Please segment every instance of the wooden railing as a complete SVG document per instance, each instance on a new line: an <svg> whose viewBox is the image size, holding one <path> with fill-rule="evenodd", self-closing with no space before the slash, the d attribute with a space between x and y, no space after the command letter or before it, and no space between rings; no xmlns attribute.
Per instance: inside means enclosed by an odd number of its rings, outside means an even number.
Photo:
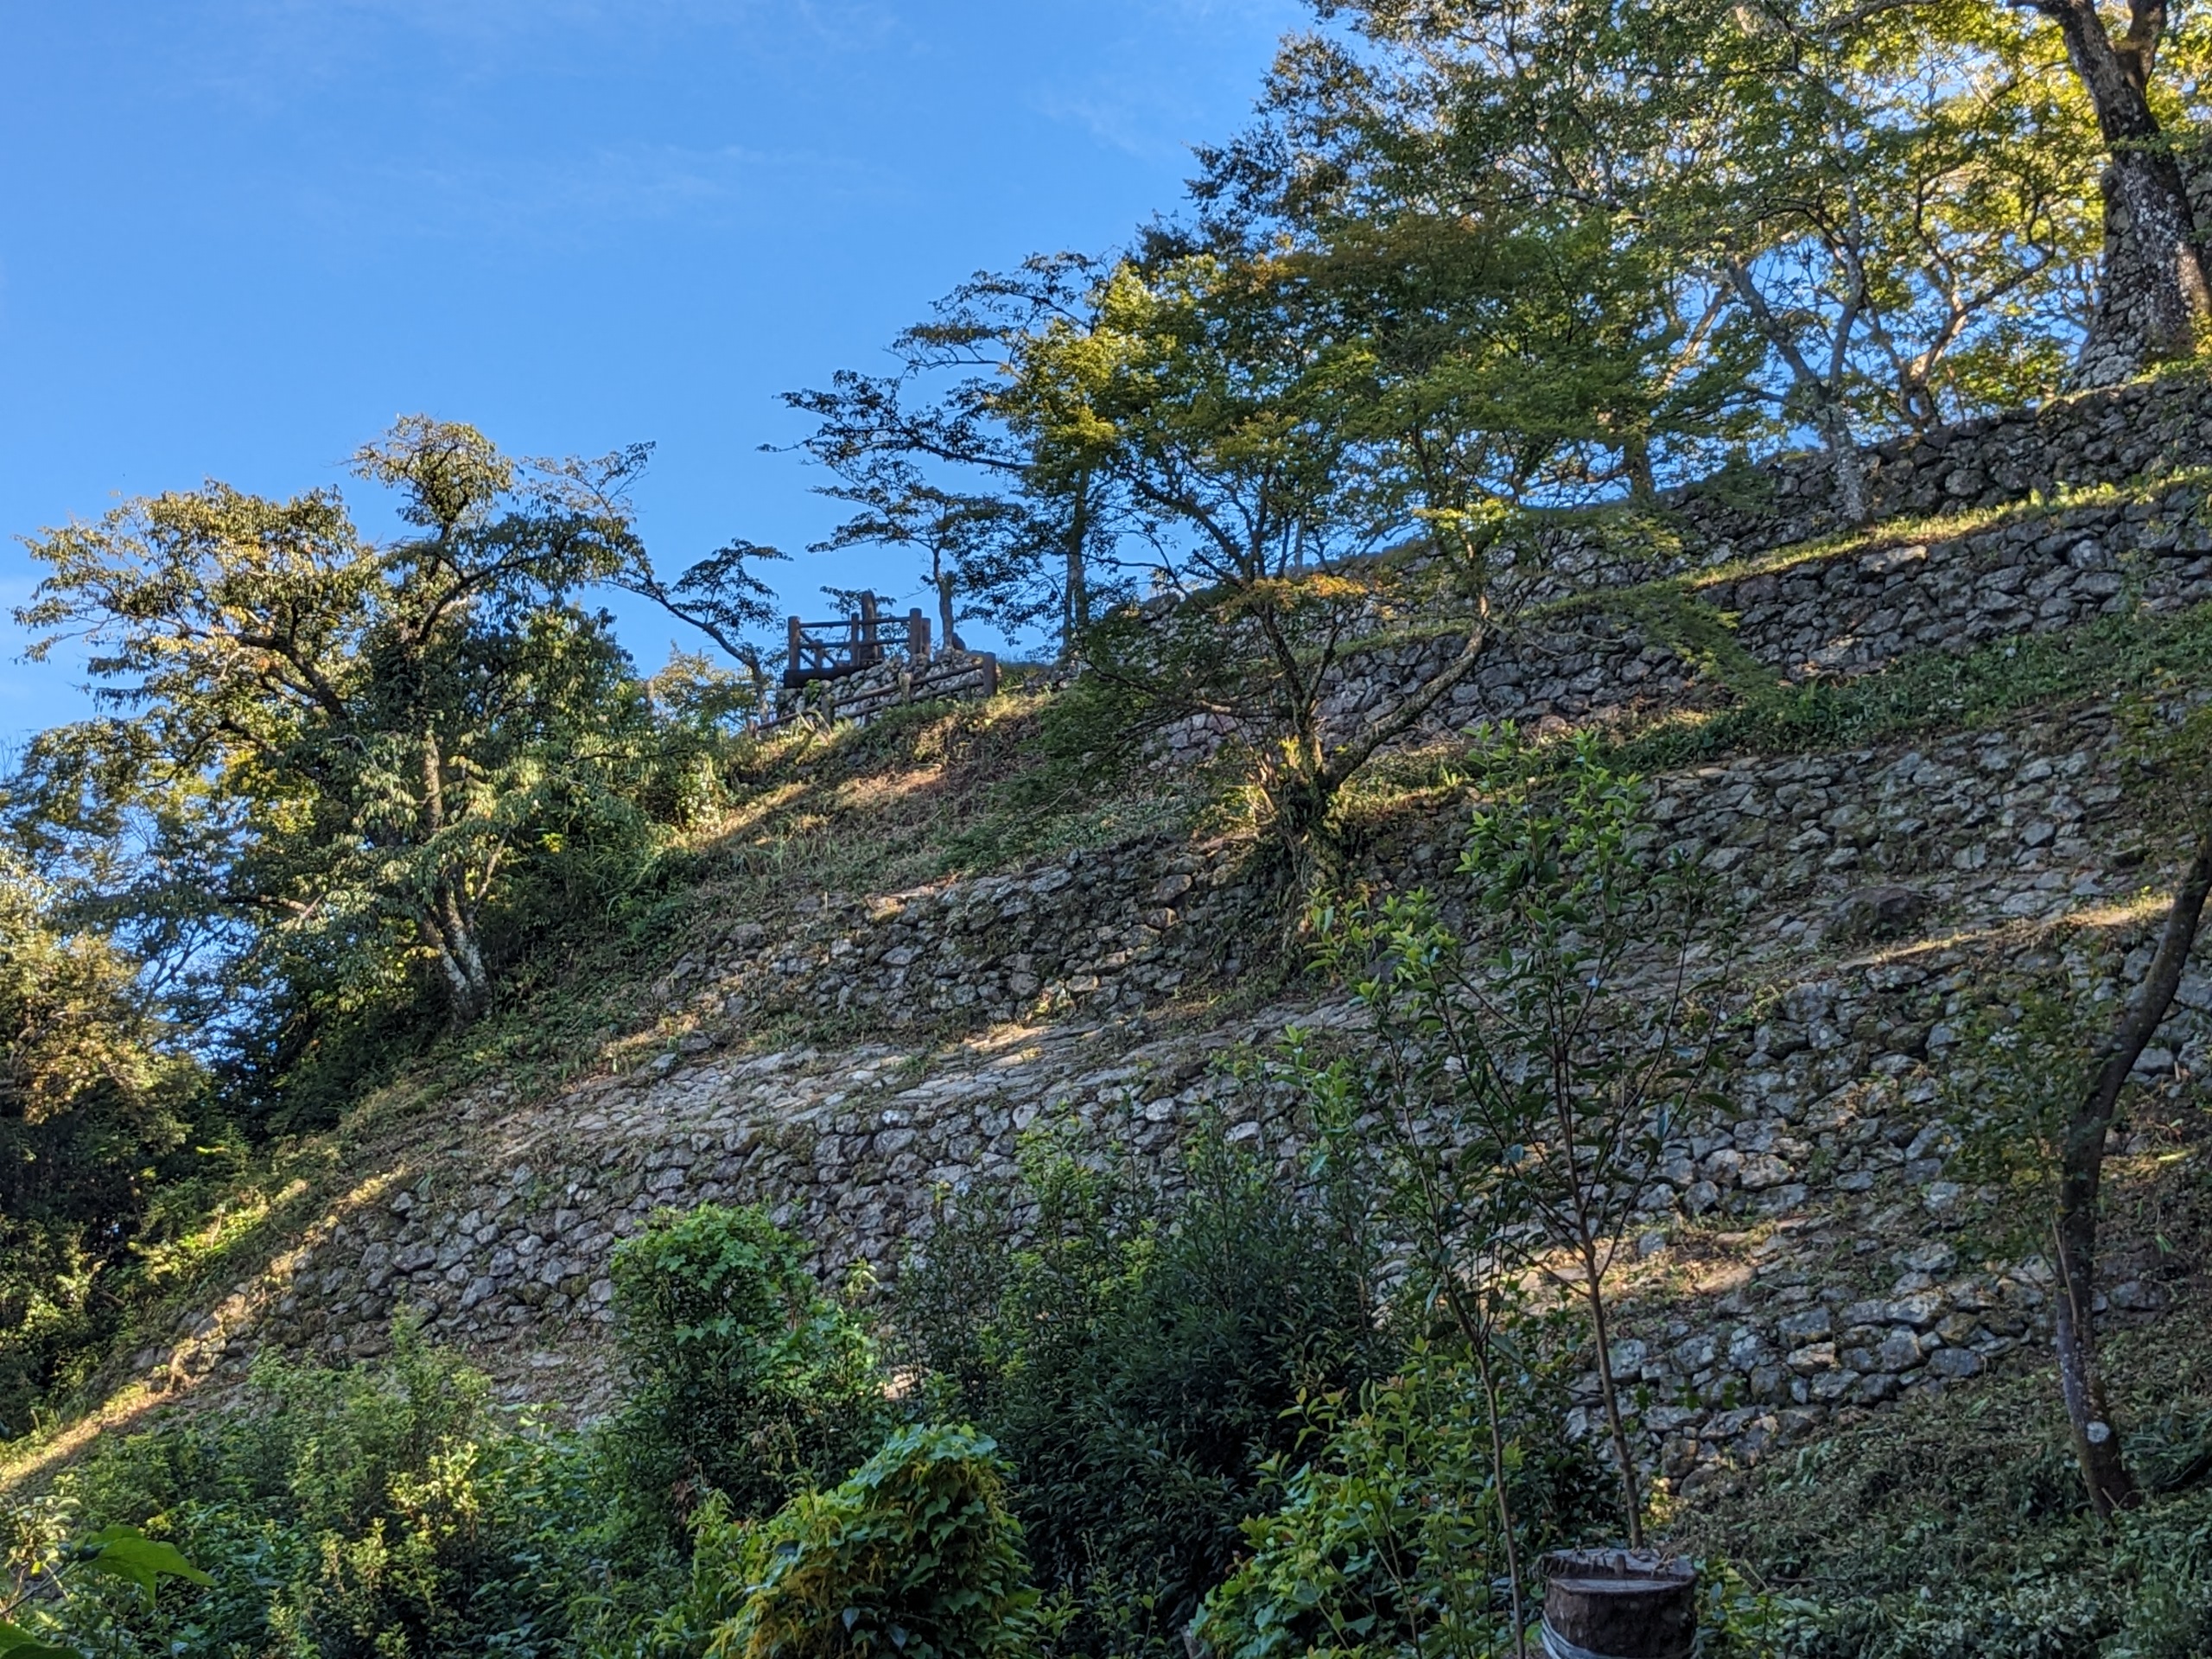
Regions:
<svg viewBox="0 0 2212 1659"><path fill-rule="evenodd" d="M891 652L901 652L917 665L927 662L931 655L930 622L917 607L902 618L882 617L877 594L862 594L855 616L812 623L795 616L789 618L787 661L782 684L793 690L816 682L839 679L881 663Z"/></svg>

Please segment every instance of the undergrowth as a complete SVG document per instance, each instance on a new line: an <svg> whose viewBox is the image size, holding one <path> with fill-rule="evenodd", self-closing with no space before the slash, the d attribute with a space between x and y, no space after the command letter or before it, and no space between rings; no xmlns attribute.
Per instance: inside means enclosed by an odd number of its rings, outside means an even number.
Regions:
<svg viewBox="0 0 2212 1659"><path fill-rule="evenodd" d="M1930 651L1911 654L1884 670L1859 677L1784 687L1714 714L1675 718L1612 740L1619 761L1641 772L1664 771L1745 753L1783 754L1854 747L1932 730L1973 729L2030 709L2093 696L2170 692L2201 684L2212 675L2212 606L2200 606L2175 614L2106 617L2063 632L2032 634L1991 643L1965 653Z"/></svg>
<svg viewBox="0 0 2212 1659"><path fill-rule="evenodd" d="M2153 1494L2142 1509L2101 1524L2088 1512L2049 1368L1986 1380L1968 1395L1923 1400L1838 1429L1747 1476L1737 1490L1700 1500L1677 1517L1676 1542L1692 1553L1735 1561L1771 1595L1770 1640L1792 1659L1964 1659L1981 1656L2101 1656L2101 1659L2195 1659L2212 1647L2212 1489L2204 1479L2212 1418L2200 1408L2212 1377L2202 1321L2180 1313L2151 1332L2120 1334L2108 1345L2130 1453Z"/></svg>

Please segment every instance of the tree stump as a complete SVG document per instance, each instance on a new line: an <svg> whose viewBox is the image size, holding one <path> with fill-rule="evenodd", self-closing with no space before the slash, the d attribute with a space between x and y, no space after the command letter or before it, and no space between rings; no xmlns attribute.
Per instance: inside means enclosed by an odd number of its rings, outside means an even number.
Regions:
<svg viewBox="0 0 2212 1659"><path fill-rule="evenodd" d="M1542 1559L1546 1580L1542 1627L1543 1649L1550 1659L1690 1659L1696 1637L1696 1568L1692 1562L1654 1552L1618 1549L1586 1549L1554 1552Z"/></svg>

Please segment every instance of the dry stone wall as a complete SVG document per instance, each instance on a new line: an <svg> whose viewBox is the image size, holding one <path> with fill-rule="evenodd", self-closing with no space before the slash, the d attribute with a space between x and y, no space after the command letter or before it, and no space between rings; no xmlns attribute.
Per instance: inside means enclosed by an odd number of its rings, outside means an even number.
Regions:
<svg viewBox="0 0 2212 1659"><path fill-rule="evenodd" d="M946 647L918 662L901 653L840 679L819 681L798 690L779 694L776 712L777 724L810 712L828 721L850 721L862 724L893 709L912 703L944 700L979 701L995 696L999 685L998 661L994 654Z"/></svg>
<svg viewBox="0 0 2212 1659"><path fill-rule="evenodd" d="M1193 987L1236 980L1237 849L1164 837L1069 855L1029 870L864 899L816 899L734 923L677 963L655 994L694 1027L664 1052L546 1103L485 1087L392 1168L365 1176L283 1260L137 1358L157 1387L235 1377L264 1344L334 1357L374 1355L402 1307L501 1364L517 1391L602 1399L612 1250L658 1206L756 1201L816 1244L825 1273L864 1260L889 1273L943 1196L1009 1173L1025 1132L1067 1120L1172 1172L1174 1147L1200 1120L1287 1164L1301 1152L1294 1100L1223 1062L1297 1021L1336 1040L1356 1041L1356 1011L1325 1001L1194 1020L1175 1012ZM1704 858L1741 900L1730 1110L1669 1143L1643 1228L1614 1369L1647 1386L1637 1419L1647 1457L1687 1486L1791 1444L1836 1417L1957 1385L2037 1340L2050 1306L2046 1264L1981 1254L1968 1224L1983 1205L1942 1121L1948 1068L1992 954L2066 950L2083 998L2113 996L2150 950L2143 914L2113 901L2155 879L2126 805L2113 709L2094 708L1849 753L1738 759L1654 779L1656 833ZM2212 559L2195 482L2177 479L2143 499L2019 512L1941 537L1714 575L1707 593L1758 660L1794 677L1863 672L1904 653L2212 599ZM2029 489L2105 480L2198 456L2208 389L2173 380L1891 446L1874 456L1877 498L1889 512L2014 501ZM1586 720L1701 696L1679 656L1624 624L1563 619L1497 658L1444 719ZM1689 502L1714 556L1738 556L1826 527L1818 469L1770 468L1766 518L1703 498ZM2146 1086L2170 1087L2212 1060L2212 978L2197 973L2139 1069ZM1450 809L1396 839L1369 874L1386 887L1429 882L1452 864L1464 817ZM1425 644L1375 654L1339 690L1332 717L1357 721L1419 676ZM2101 1294L2113 1320L2152 1319L2170 1293L2155 1264L2118 1262ZM856 1046L757 1049L763 1020L793 1017L820 1032L865 1031Z"/></svg>
<svg viewBox="0 0 2212 1659"><path fill-rule="evenodd" d="M1799 1439L1833 1415L1971 1377L2033 1338L2048 1308L2048 1274L2039 1261L1978 1259L1961 1229L1979 1202L1938 1120L1942 1082L1985 941L2098 906L2143 872L2114 873L2104 854L2126 838L2110 715L2090 710L2069 720L1889 749L1713 766L1658 779L1654 808L1665 836L1707 853L1752 917L1732 953L1751 963L1741 989L1769 993L1739 1035L1729 1115L1668 1146L1637 1269L1678 1294L1628 1320L1616 1360L1651 1389L1641 1419L1653 1462L1692 1482ZM982 1025L963 1042L748 1053L705 1045L577 1088L550 1109L489 1091L473 1103L453 1141L361 1190L269 1285L245 1287L230 1315L143 1359L163 1380L236 1373L262 1342L340 1357L377 1353L397 1308L421 1309L439 1334L494 1351L605 1346L611 1249L658 1205L757 1201L818 1245L825 1273L861 1259L890 1272L940 1195L1009 1173L1025 1130L1070 1120L1169 1167L1176 1141L1203 1116L1287 1161L1300 1150L1294 1101L1220 1065L1225 1050L1271 1044L1287 1020L1340 1035L1357 1030L1352 1009L1313 1004L1199 1033L1160 1023L1128 978L1103 978L1086 1013L1045 1024ZM818 995L849 1009L903 987L891 957L926 938L980 977L1011 973L1033 899L1118 918L1137 866L1101 862L1113 880L1059 882L1040 895L1005 880L934 895L927 931L911 909L844 918L815 969ZM2212 980L2191 976L2179 1015L2143 1062L2146 1078L2204 1065L2212 1039ZM1449 858L1459 821L1447 814L1402 855L1395 877L1408 883ZM2150 1317L2166 1293L2133 1268L2107 1288L2117 1318ZM2085 995L2106 994L2139 963L2082 957ZM1862 954L1808 976L1788 965L1847 940ZM1159 843L1154 881L1199 877ZM2122 951L2148 950L2138 921L2107 931Z"/></svg>
<svg viewBox="0 0 2212 1659"><path fill-rule="evenodd" d="M1795 683L1873 672L1921 651L1963 652L1995 639L2063 630L2106 615L2171 612L2212 600L2212 519L2206 515L2207 483L2192 480L2134 499L2055 509L2026 509L1957 534L1845 549L1696 584L1697 601L1734 620L1734 642L1776 678ZM1627 607L1606 607L1600 599L1567 613L1538 611L1496 646L1408 741L1434 740L1483 721L1514 721L1542 730L1716 704L1726 694L1681 650ZM1460 652L1461 638L1444 636L1370 650L1351 658L1323 703L1325 728L1343 738L1412 696ZM1170 765L1192 765L1237 732L1225 717L1195 718L1168 734L1162 752Z"/></svg>
<svg viewBox="0 0 2212 1659"><path fill-rule="evenodd" d="M667 1010L700 1016L699 1052L776 1014L800 1013L811 1023L937 1033L1073 1014L1095 1019L1158 1008L1198 984L1236 979L1242 848L1161 837L1106 850L1071 852L1046 867L863 900L806 899L776 928L747 919L678 964L660 988ZM2120 800L2119 747L2109 709L2093 709L2033 730L1957 734L1903 747L1740 759L1655 779L1654 817L1671 840L1701 854L1755 912L1774 917L1777 940L1809 945L1860 925L1849 891L1910 882L1914 919L1939 916L1998 874L2018 878L2009 916L2053 917L2099 891L2096 847L2121 831L2105 819ZM1433 883L1456 859L1457 815L1432 823L1370 874L1393 886ZM679 1049L652 1062L671 1069L686 1058Z"/></svg>
<svg viewBox="0 0 2212 1659"><path fill-rule="evenodd" d="M2006 505L2037 495L2047 497L2212 463L2212 382L2201 374L2177 372L2158 379L2074 396L1883 442L1862 452L1872 519L1905 518ZM1848 528L1837 512L1833 461L1820 454L1798 454L1667 493L1662 500L1680 531L1683 552L1674 560L1641 559L1597 537L1562 537L1558 556L1592 582L1637 580L1669 569L1691 569L1830 536Z"/></svg>

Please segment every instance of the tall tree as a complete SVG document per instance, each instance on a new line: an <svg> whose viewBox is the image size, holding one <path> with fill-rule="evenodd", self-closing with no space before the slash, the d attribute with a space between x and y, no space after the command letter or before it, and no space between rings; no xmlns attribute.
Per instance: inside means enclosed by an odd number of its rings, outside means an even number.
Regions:
<svg viewBox="0 0 2212 1659"><path fill-rule="evenodd" d="M198 1068L170 1048L170 1034L138 979L139 964L98 930L69 926L55 912L53 893L12 855L0 852L0 1438L28 1427L29 1407L49 1382L53 1359L93 1325L105 1272L124 1258L139 1228L156 1172L184 1141Z"/></svg>
<svg viewBox="0 0 2212 1659"><path fill-rule="evenodd" d="M1664 170L1649 204L1656 232L1722 282L1772 356L1761 382L1785 427L1811 430L1833 461L1841 516L1857 523L1870 511L1859 448L1869 438L2030 399L2060 383L2067 346L2085 322L2078 309L2095 242L2092 154L2070 124L2068 94L2017 18L1983 10L1876 7L1838 19L1820 10L1769 9L1754 29L1718 12L1685 78L1697 106L1675 112L1682 130L1695 132L1694 164Z"/></svg>
<svg viewBox="0 0 2212 1659"><path fill-rule="evenodd" d="M1622 374L1611 398L1611 473L1639 493L1709 465L1715 444L1749 435L1727 394L1732 378L1768 402L1773 431L1811 436L1834 457L1846 517L1866 508L1856 451L1869 437L2010 403L2050 387L2082 321L2077 298L2094 233L2089 162L2068 92L2023 23L1983 8L1670 0L1656 6L1612 0L1377 0L1333 9L1351 28L1288 43L1272 75L1260 128L1211 156L1200 196L1215 211L1323 234L1334 224L1385 225L1423 218L1486 228L1576 223L1592 233L1581 297L1605 312Z"/></svg>
<svg viewBox="0 0 2212 1659"><path fill-rule="evenodd" d="M1127 730L1158 730L1198 716L1247 761L1272 839L1302 881L1334 859L1340 792L1382 749L1414 730L1472 670L1521 586L1510 493L1559 448L1554 434L1512 442L1477 426L1478 391L1558 367L1503 340L1490 352L1393 360L1349 294L1360 285L1302 257L1225 247L1194 249L1164 238L1100 282L1094 327L1046 326L1021 344L1016 371L995 407L1047 468L1089 476L1124 505L1114 560L1149 577L1158 603L1117 608L1085 640L1092 687ZM1395 626L1448 633L1458 644L1385 715L1347 729L1325 717L1347 652L1363 639ZM1388 257L1368 264L1369 275L1395 268ZM1368 556L1395 542L1400 557Z"/></svg>
<svg viewBox="0 0 2212 1659"><path fill-rule="evenodd" d="M638 693L605 619L576 607L572 594L636 564L640 553L620 487L644 459L639 448L594 461L518 462L471 427L413 416L355 455L357 474L397 490L407 533L383 546L361 536L334 490L272 502L221 485L127 502L99 521L48 531L29 544L49 571L18 620L41 634L34 655L71 636L88 645L95 696L114 716L46 734L35 747L18 794L43 817L48 844L75 855L127 829L147 842L136 869L92 872L131 883L115 900L138 913L196 921L178 948L236 959L302 934L378 953L394 927L439 977L456 1020L480 1014L493 988L483 921L512 865L530 858L564 792L593 786L590 771Z"/></svg>
<svg viewBox="0 0 2212 1659"><path fill-rule="evenodd" d="M2101 182L2104 207L2103 260L2095 312L2075 368L2076 381L2088 386L2118 382L2158 361L2185 357L2196 351L2212 317L2212 292L2201 227L2172 134L2154 105L2154 74L2171 20L2165 0L2129 0L2125 31L2115 40L2094 0L2021 0L2055 25L2094 115L2097 132L2108 156Z"/></svg>
<svg viewBox="0 0 2212 1659"><path fill-rule="evenodd" d="M940 640L949 649L965 649L957 627L962 618L1018 613L1032 563L1020 508L997 496L955 493L929 481L912 461L898 454L874 452L849 464L842 481L821 492L858 510L812 550L831 552L871 544L904 549L918 558L937 610Z"/></svg>
<svg viewBox="0 0 2212 1659"><path fill-rule="evenodd" d="M788 556L772 546L737 538L690 566L671 583L662 581L641 548L633 558L608 573L607 579L613 585L640 595L704 634L745 669L756 704L766 697L769 680L758 643L746 637L749 630L773 623L777 615L773 590L752 571L753 563L782 561Z"/></svg>
<svg viewBox="0 0 2212 1659"><path fill-rule="evenodd" d="M1122 594L1109 550L1122 525L1110 483L1079 461L1071 467L1056 451L1041 450L1007 422L1001 399L1025 342L1046 328L1085 334L1099 326L1093 299L1103 265L1084 256L1064 253L1033 257L1012 271L979 273L937 303L928 319L901 333L890 346L898 369L884 376L840 371L828 387L785 393L788 405L815 418L817 429L798 446L843 481L828 493L855 487L880 499L924 489L947 502L963 502L962 528L976 543L981 603L993 620L1016 629L1050 620L1064 660L1072 659L1096 613Z"/></svg>

